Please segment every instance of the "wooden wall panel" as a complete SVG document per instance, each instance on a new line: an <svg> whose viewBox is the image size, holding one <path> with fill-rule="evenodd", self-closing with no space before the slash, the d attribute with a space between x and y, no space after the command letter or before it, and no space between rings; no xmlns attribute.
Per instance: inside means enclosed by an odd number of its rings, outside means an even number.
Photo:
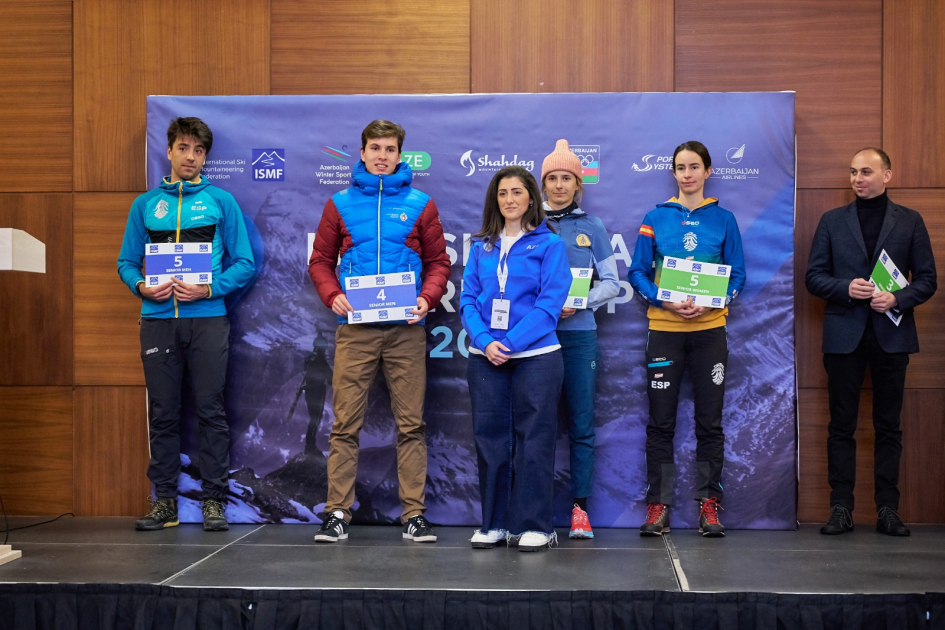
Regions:
<svg viewBox="0 0 945 630"><path fill-rule="evenodd" d="M145 191L146 96L156 94L200 95L269 94L269 2L265 0L211 0L198 5L182 0L101 0L75 3L74 27L75 51L75 158L74 179L76 191Z"/></svg>
<svg viewBox="0 0 945 630"><path fill-rule="evenodd" d="M46 245L46 273L15 271L0 271L0 357L0 385L71 385L73 376L72 329L73 310L72 296L72 197L67 194L0 194L0 227L22 229Z"/></svg>
<svg viewBox="0 0 945 630"><path fill-rule="evenodd" d="M140 354L138 319L142 302L121 282L117 273L117 260L130 207L136 196L132 193L76 193L75 199L75 384L80 385L144 385Z"/></svg>
<svg viewBox="0 0 945 630"><path fill-rule="evenodd" d="M469 0L440 0L429 2L418 0L389 0L383 3L324 0L316 3L304 0L272 0L272 94L465 93L469 91Z"/></svg>
<svg viewBox="0 0 945 630"><path fill-rule="evenodd" d="M945 146L945 118L942 111L945 94L945 4L941 0L885 0L883 31L883 147L891 158L899 185L905 187L945 187L945 171L937 160L929 159L928 149Z"/></svg>
<svg viewBox="0 0 945 630"><path fill-rule="evenodd" d="M662 0L628 0L624 2L593 0L577 3L561 0L528 0L510 3L499 0L472 0L470 18L471 92L578 92L673 91L673 3Z"/></svg>
<svg viewBox="0 0 945 630"><path fill-rule="evenodd" d="M905 522L945 523L945 389L906 389L901 426L903 433L903 448L900 478L900 489L901 495L900 512Z"/></svg>
<svg viewBox="0 0 945 630"><path fill-rule="evenodd" d="M37 0L30 2L0 2L0 137L0 192L36 191L40 192L71 191L72 182L72 0Z"/></svg>
<svg viewBox="0 0 945 630"><path fill-rule="evenodd" d="M0 482L0 488L8 514L29 515L56 515L73 510L73 404L71 387L0 387Z"/></svg>
<svg viewBox="0 0 945 630"><path fill-rule="evenodd" d="M846 188L849 160L857 149L881 141L882 84L882 0L854 0L842 3L802 0L780 3L767 2L676 0L676 59L675 87L676 91L772 91L793 90L797 92L798 186L804 188Z"/></svg>
<svg viewBox="0 0 945 630"><path fill-rule="evenodd" d="M149 460L146 397L144 387L78 387L75 391L75 482L74 511L79 516L139 516L147 511L150 486L146 473Z"/></svg>
<svg viewBox="0 0 945 630"><path fill-rule="evenodd" d="M804 282L812 240L821 216L828 210L850 203L854 196L852 190L828 189L797 190L795 233L795 340L798 388L826 387L826 376L822 361L822 334L824 301L809 294Z"/></svg>

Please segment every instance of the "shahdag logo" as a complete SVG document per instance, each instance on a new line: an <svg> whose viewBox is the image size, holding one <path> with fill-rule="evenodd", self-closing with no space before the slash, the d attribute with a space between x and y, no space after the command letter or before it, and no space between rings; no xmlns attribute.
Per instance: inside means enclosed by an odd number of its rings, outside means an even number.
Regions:
<svg viewBox="0 0 945 630"><path fill-rule="evenodd" d="M683 237L683 244L684 248L688 251L693 251L697 246L697 238L696 234L692 232L687 232Z"/></svg>
<svg viewBox="0 0 945 630"><path fill-rule="evenodd" d="M580 159L582 167L582 184L594 184L599 183L600 157L600 145L572 145L569 149Z"/></svg>
<svg viewBox="0 0 945 630"><path fill-rule="evenodd" d="M347 148L347 145L343 145L342 149L338 149L326 145L326 146L321 147L321 152L341 162L345 162L352 156L343 149Z"/></svg>
<svg viewBox="0 0 945 630"><path fill-rule="evenodd" d="M660 156L653 154L647 154L642 157L643 167L639 166L635 161L632 165L632 170L638 172L646 172L654 170L672 170L672 156Z"/></svg>
<svg viewBox="0 0 945 630"><path fill-rule="evenodd" d="M285 181L285 149L253 149L252 153L253 181Z"/></svg>
<svg viewBox="0 0 945 630"><path fill-rule="evenodd" d="M504 153L497 157L491 157L489 153L477 158L473 156L473 150L468 150L460 157L460 165L468 169L466 177L471 176L478 171L487 172L495 172L507 166L514 165L521 166L530 172L535 168L535 164L534 160L519 159L518 153L514 154L509 158Z"/></svg>
<svg viewBox="0 0 945 630"><path fill-rule="evenodd" d="M743 144L739 147L733 147L729 149L726 153L726 158L730 164L737 164L741 162L744 156L746 144Z"/></svg>

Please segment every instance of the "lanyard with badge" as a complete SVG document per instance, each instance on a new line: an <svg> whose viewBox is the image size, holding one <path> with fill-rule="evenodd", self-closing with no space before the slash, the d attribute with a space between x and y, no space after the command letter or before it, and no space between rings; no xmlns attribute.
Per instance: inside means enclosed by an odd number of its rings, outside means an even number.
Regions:
<svg viewBox="0 0 945 630"><path fill-rule="evenodd" d="M509 273L508 270L508 260L511 247L525 231L520 231L515 240L510 243L506 249L506 240L500 237L501 244L499 262L497 266L497 277L500 291L499 298L494 298L492 302L492 310L490 327L494 329L508 330L510 307L510 300L504 299L504 295Z"/></svg>

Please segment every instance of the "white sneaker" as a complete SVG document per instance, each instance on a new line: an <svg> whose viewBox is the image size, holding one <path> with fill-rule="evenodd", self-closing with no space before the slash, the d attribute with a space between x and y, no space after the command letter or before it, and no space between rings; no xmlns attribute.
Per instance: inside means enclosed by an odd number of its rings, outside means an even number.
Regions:
<svg viewBox="0 0 945 630"><path fill-rule="evenodd" d="M473 549L490 549L495 547L506 540L508 533L506 530L490 530L484 533L480 530L476 530L471 540L471 545Z"/></svg>
<svg viewBox="0 0 945 630"><path fill-rule="evenodd" d="M540 532L529 531L524 533L519 537L518 544L519 551L538 551L557 543L557 533L548 534Z"/></svg>

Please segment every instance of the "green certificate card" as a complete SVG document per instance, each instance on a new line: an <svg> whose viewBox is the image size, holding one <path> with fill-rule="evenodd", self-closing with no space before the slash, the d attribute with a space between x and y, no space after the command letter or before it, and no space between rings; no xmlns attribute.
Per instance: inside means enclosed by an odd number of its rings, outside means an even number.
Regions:
<svg viewBox="0 0 945 630"><path fill-rule="evenodd" d="M894 292L905 287L909 284L905 277L896 266L885 250L882 250L879 258L872 272L870 279L878 291ZM897 309L892 309L886 312L887 316L898 326L902 318L902 313Z"/></svg>
<svg viewBox="0 0 945 630"><path fill-rule="evenodd" d="M587 309L588 299L592 276L592 268L571 268L572 282L564 308Z"/></svg>
<svg viewBox="0 0 945 630"><path fill-rule="evenodd" d="M658 287L658 300L682 303L691 297L696 305L713 308L723 308L726 304L727 288L731 272L731 266L714 264L671 257L667 257L663 260Z"/></svg>

